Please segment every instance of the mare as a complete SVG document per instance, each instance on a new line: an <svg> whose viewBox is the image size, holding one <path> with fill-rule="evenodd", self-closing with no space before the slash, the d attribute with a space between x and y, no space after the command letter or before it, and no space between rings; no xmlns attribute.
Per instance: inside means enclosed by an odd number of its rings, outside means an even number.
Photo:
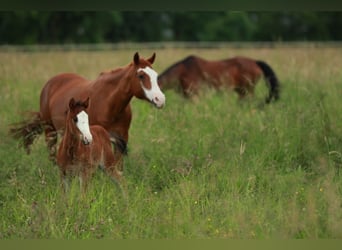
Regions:
<svg viewBox="0 0 342 250"><path fill-rule="evenodd" d="M102 127L98 125L89 126L89 118L86 110L89 105L89 97L84 101L77 101L73 98L70 99L69 106L66 116L64 133L58 148L56 160L58 167L59 165L62 186L65 192L67 185L67 177L70 176L77 175L80 177L82 190L86 191L88 182L94 173L98 166L102 166L104 171L116 181L120 184L121 180L122 172L116 169L114 151L113 153L109 132Z"/></svg>
<svg viewBox="0 0 342 250"><path fill-rule="evenodd" d="M268 85L269 93L266 99L266 103L270 103L272 99L277 100L279 97L279 82L275 73L271 67L266 63L262 61L239 56L223 60L209 61L197 56L191 55L172 65L159 75L158 82L162 90L173 88L180 89L183 93L185 97L189 97L198 94L202 84L206 84L216 89L225 88L232 89L238 93L240 99L254 94L254 88L261 76L264 76L266 84Z"/></svg>
<svg viewBox="0 0 342 250"><path fill-rule="evenodd" d="M140 99L146 100L158 108L162 108L165 103L165 96L159 88L157 80L158 74L153 70L152 65L155 59L155 53L148 59L141 58L137 52L133 57L133 61L126 66L109 71L100 73L98 77L94 80L88 80L83 77L73 73L63 73L53 77L47 81L40 94L40 111L36 112L31 112L31 117L19 123L11 125L10 133L14 138L21 139L21 142L27 153L30 153L30 147L36 138L45 131L45 139L49 152L51 161L55 162L56 146L58 138L57 131L63 133L69 101L72 97L78 100L83 100L87 97L90 97L91 101L87 110L89 117L89 121L90 125L99 125L105 128L111 134L111 139L115 145L115 156L117 163L123 164L123 156L126 152L126 147L128 140L128 133L132 117L130 102L134 96Z"/></svg>

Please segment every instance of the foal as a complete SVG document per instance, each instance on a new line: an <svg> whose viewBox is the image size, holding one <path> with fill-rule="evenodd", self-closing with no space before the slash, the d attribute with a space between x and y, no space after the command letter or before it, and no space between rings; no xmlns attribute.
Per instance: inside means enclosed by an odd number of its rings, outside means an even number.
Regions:
<svg viewBox="0 0 342 250"><path fill-rule="evenodd" d="M62 185L64 191L66 190L67 182L67 176L71 175L72 176L77 175L80 177L81 187L83 191L86 191L88 181L93 174L97 170L98 166L102 166L105 172L121 185L122 172L118 171L115 166L115 159L110 139L109 133L102 127L98 125L89 126L89 120L86 111L89 104L89 96L84 102L80 101L76 102L74 98L71 98L69 102L69 108L66 115L65 130L57 154L57 164L60 170Z"/></svg>

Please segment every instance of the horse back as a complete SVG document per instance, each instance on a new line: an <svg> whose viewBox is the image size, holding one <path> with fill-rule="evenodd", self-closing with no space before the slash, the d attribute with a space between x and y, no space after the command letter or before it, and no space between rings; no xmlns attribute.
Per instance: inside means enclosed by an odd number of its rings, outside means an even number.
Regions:
<svg viewBox="0 0 342 250"><path fill-rule="evenodd" d="M85 99L88 94L88 87L90 82L86 79L76 74L70 73L63 73L53 77L47 81L41 92L40 99L40 111L42 120L53 124L54 127L58 130L64 127L64 123L65 113L68 107L68 103L71 98L81 99Z"/></svg>
<svg viewBox="0 0 342 250"><path fill-rule="evenodd" d="M159 75L158 80L159 85L164 89L168 89L175 88L176 85L183 79L194 78L192 77L197 76L201 73L199 65L199 61L200 62L204 60L194 55L190 55L179 61L175 63L170 66Z"/></svg>
<svg viewBox="0 0 342 250"><path fill-rule="evenodd" d="M224 66L230 77L233 81L232 84L235 84L248 85L251 83L255 84L262 75L263 74L260 68L257 64L255 60L247 57L240 56L236 56L236 57L231 58L221 61L224 62Z"/></svg>
<svg viewBox="0 0 342 250"><path fill-rule="evenodd" d="M241 71L243 71L243 73L247 73L255 75L261 75L262 73L261 69L260 68L257 64L255 60L247 57L239 56L238 56L225 60L225 63L229 65L230 67L234 66L238 68Z"/></svg>

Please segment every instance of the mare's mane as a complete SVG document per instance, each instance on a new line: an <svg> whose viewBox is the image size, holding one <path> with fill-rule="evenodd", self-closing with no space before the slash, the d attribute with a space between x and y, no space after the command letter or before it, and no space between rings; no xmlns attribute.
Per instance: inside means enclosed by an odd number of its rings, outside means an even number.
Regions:
<svg viewBox="0 0 342 250"><path fill-rule="evenodd" d="M125 66L120 67L110 70L100 72L98 76L93 82L94 83L98 82L100 80L104 80L115 79L120 77L135 63L131 62Z"/></svg>
<svg viewBox="0 0 342 250"><path fill-rule="evenodd" d="M199 57L192 55L191 55L179 61L172 65L160 74L160 77L169 73L173 70L182 65L183 65L187 68L190 68L194 66L194 65L198 63L196 62L198 58Z"/></svg>
<svg viewBox="0 0 342 250"><path fill-rule="evenodd" d="M97 79L102 77L111 76L114 74L118 73L118 72L123 70L127 68L128 67L121 67L119 68L118 68L110 70L100 72Z"/></svg>

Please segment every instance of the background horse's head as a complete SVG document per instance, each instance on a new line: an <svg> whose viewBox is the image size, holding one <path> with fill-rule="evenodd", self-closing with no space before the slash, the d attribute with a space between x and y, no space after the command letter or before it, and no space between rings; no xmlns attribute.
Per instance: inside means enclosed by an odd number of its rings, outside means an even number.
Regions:
<svg viewBox="0 0 342 250"><path fill-rule="evenodd" d="M165 96L160 89L158 83L158 76L157 72L153 70L152 65L155 59L155 52L151 57L147 59L140 58L138 53L135 53L133 60L134 70L135 71L134 80L132 85L133 91L134 96L141 99L145 99L154 104L158 108L162 108L165 104Z"/></svg>
<svg viewBox="0 0 342 250"><path fill-rule="evenodd" d="M74 98L71 98L69 102L69 111L67 115L66 124L66 131L67 131L73 135L79 136L82 142L86 145L92 142L92 135L90 131L89 124L88 113L87 115L86 110L89 104L89 96L84 102L80 101L76 102Z"/></svg>

